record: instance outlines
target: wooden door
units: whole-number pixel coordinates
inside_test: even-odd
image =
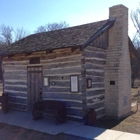
[[[40,66],[29,66],[31,67],[27,67],[28,74],[27,78],[28,88],[28,97],[27,95],[28,101],[28,111],[32,111],[32,110],[34,103],[35,103],[42,100],[42,87],[43,83],[42,74],[42,67]]]

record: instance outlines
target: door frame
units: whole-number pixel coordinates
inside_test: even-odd
[[[30,72],[29,73],[28,68],[34,67],[32,68],[40,67],[41,69],[42,70],[34,71],[30,71],[33,72],[39,72],[37,73],[41,72],[41,75],[42,79],[41,77],[42,83],[42,89],[43,87],[43,66],[41,65],[27,65],[27,110],[30,111],[31,111],[30,108],[30,88],[28,82],[29,82],[28,79],[28,75]]]

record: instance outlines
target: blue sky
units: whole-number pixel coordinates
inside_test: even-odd
[[[84,24],[101,20],[109,18],[108,17],[109,11],[109,7],[114,6],[112,5],[122,4],[129,8],[129,12],[134,9],[138,6],[138,0],[87,0],[0,0],[0,25],[3,24],[14,27],[15,28],[20,28],[22,27],[27,30],[31,33],[33,33],[36,28],[41,25],[45,25],[47,23],[66,21],[69,25],[70,26],[74,26]],[[129,19],[129,35],[132,37],[135,31],[133,25],[131,21],[131,19]]]

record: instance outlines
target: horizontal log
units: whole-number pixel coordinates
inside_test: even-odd
[[[49,83],[50,88],[56,88],[54,87],[61,88],[70,88],[70,83],[71,85],[70,81],[70,77],[69,76],[69,80],[66,81],[62,79],[60,80],[62,81],[58,80],[60,81],[52,80],[50,78]],[[79,86],[83,84],[81,83],[84,82],[79,79],[78,84],[79,82]]]
[[[9,107],[12,109],[18,109],[23,110],[27,110],[27,105],[21,104],[9,103]]]
[[[96,83],[100,82],[104,82],[104,77],[93,77],[89,75],[90,76],[86,76],[87,79],[91,79],[93,83],[94,82]]]
[[[90,63],[94,64],[105,65],[106,63],[106,61],[105,60],[101,60],[95,59],[86,58],[85,61],[85,63]]]
[[[59,99],[57,100],[61,99],[66,100],[64,99],[71,100],[75,100],[73,101],[77,100],[75,101],[81,101],[84,97],[78,94],[75,93],[71,94],[73,93],[69,94],[62,94],[58,93],[60,94],[54,93],[43,93],[42,97],[43,95],[43,99],[48,99],[46,98],[53,99]]]
[[[58,58],[50,59],[44,59],[42,60],[41,58],[41,63],[44,64],[50,64],[51,62],[51,64],[60,62],[64,63],[62,62],[68,62],[79,61],[81,56],[81,54],[76,54],[78,55],[72,55]]]
[[[24,98],[12,97],[9,96],[9,101],[12,102],[20,104],[27,104],[27,99]]]
[[[92,104],[88,104],[87,107],[89,108],[98,109],[102,107],[105,107],[105,103],[103,102],[99,102]]]
[[[27,73],[27,70],[5,70],[4,74],[7,75],[5,74],[9,75],[7,74],[12,75],[25,75],[26,77]]]
[[[57,87],[63,88],[63,87],[67,88],[66,87],[70,88],[70,78],[69,81],[60,81],[50,80],[50,88]]]
[[[64,51],[57,52],[53,52],[43,56],[42,54],[41,58],[42,60],[45,59],[53,59],[62,57],[74,55],[78,54],[82,54],[81,53],[78,49],[73,52],[70,51],[72,50],[69,50],[64,52]]]
[[[71,91],[70,86],[68,87],[63,87],[61,88],[57,87],[53,86],[55,87],[44,87],[43,90],[45,92],[53,92],[51,93],[60,92],[70,92]],[[79,91],[80,93],[80,88]]]
[[[65,82],[70,81],[70,75],[69,74],[67,75],[60,74],[60,76],[49,76],[49,80],[54,81],[60,81],[64,82],[65,80]],[[80,81],[81,78],[81,75],[78,75]]]
[[[23,80],[19,81],[21,80],[14,81],[16,80],[12,80],[10,81],[5,81],[4,84],[13,85],[20,85],[18,86],[23,85],[27,85],[27,81],[21,81]]]
[[[74,66],[76,67],[63,68],[59,69],[44,69],[44,73],[43,71],[44,75],[49,75],[60,74],[64,74],[71,73],[69,74],[75,73],[79,73],[80,75],[81,71],[81,67],[77,66],[79,67]]]
[[[27,91],[27,87],[22,87],[10,86],[4,86],[5,91],[6,90],[10,90],[19,91],[20,92],[21,91],[26,92]]]
[[[100,89],[102,90],[95,90],[87,91],[87,96],[93,96],[103,94],[105,94],[105,89]]]
[[[101,101],[104,101],[105,99],[105,95],[101,95],[97,97],[92,96],[94,97],[91,97],[93,98],[87,99],[87,103],[92,104],[93,103],[97,103]]]
[[[10,65],[28,65],[29,64],[29,60],[23,61],[13,61],[9,60],[11,61],[3,61],[3,66]]]
[[[43,67],[45,69],[51,69],[54,68],[52,69],[57,68],[64,68],[77,66],[75,67],[80,66],[81,66],[81,61],[76,62],[75,60],[75,62],[71,62],[59,63],[58,62],[54,64],[49,63],[51,64],[44,64]]]
[[[104,77],[105,74],[104,71],[100,71],[90,70],[86,70],[86,75],[89,76],[89,75],[92,76],[97,76]]]
[[[96,69],[103,70],[104,68],[105,67],[101,65],[97,65],[90,63],[85,63],[84,66],[86,70],[89,69]]]
[[[12,80],[12,79],[16,80],[20,79],[21,80],[27,80],[27,76],[23,75],[13,75],[7,74],[5,75],[4,73],[4,79],[7,80]]]
[[[89,46],[86,47],[85,50],[88,50],[96,52],[101,52],[106,53],[106,50],[101,48],[94,47],[89,45]]]
[[[17,61],[28,60],[29,58],[36,57],[40,57],[42,59],[50,59],[60,57],[72,55],[76,54],[80,54],[81,53],[79,49],[78,49],[73,52],[72,53],[70,48],[66,48],[65,50],[61,49],[57,50],[59,49],[55,50],[54,49],[51,53],[47,54],[46,55],[46,51],[34,52],[31,54],[27,56],[26,57],[24,53],[19,55],[19,54],[14,55],[14,56],[9,59],[8,57],[4,57],[3,61],[4,59],[4,61],[8,60],[6,61],[10,60],[8,61],[14,61],[12,60]]]
[[[6,93],[10,96],[20,97],[24,97],[27,98],[27,93],[23,93],[19,92],[16,93],[8,91],[5,91],[5,93]]]
[[[70,87],[68,88],[69,87],[64,88],[66,87],[61,88],[55,87],[50,88],[52,87],[45,87],[44,86],[43,91],[48,92],[53,92],[51,93],[56,92],[70,92]]]
[[[93,89],[96,88],[104,88],[105,86],[105,84],[103,83],[92,83],[92,87]]]
[[[23,66],[20,65],[16,66],[18,65],[14,66],[9,66],[7,65],[2,68],[5,70],[27,70],[27,66],[25,65],[26,66],[21,65]]]
[[[85,51],[84,49],[83,54],[84,56],[90,58],[88,57],[92,57],[99,58],[106,59],[106,54],[104,53],[95,52]]]

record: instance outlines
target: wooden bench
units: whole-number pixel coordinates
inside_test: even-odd
[[[64,123],[66,121],[66,117],[67,113],[66,110],[66,106],[64,102],[51,100],[44,100],[41,102],[36,102],[33,107],[32,114],[35,120],[36,119],[40,119],[42,117],[43,113],[47,113],[55,116],[56,121],[59,123]]]

